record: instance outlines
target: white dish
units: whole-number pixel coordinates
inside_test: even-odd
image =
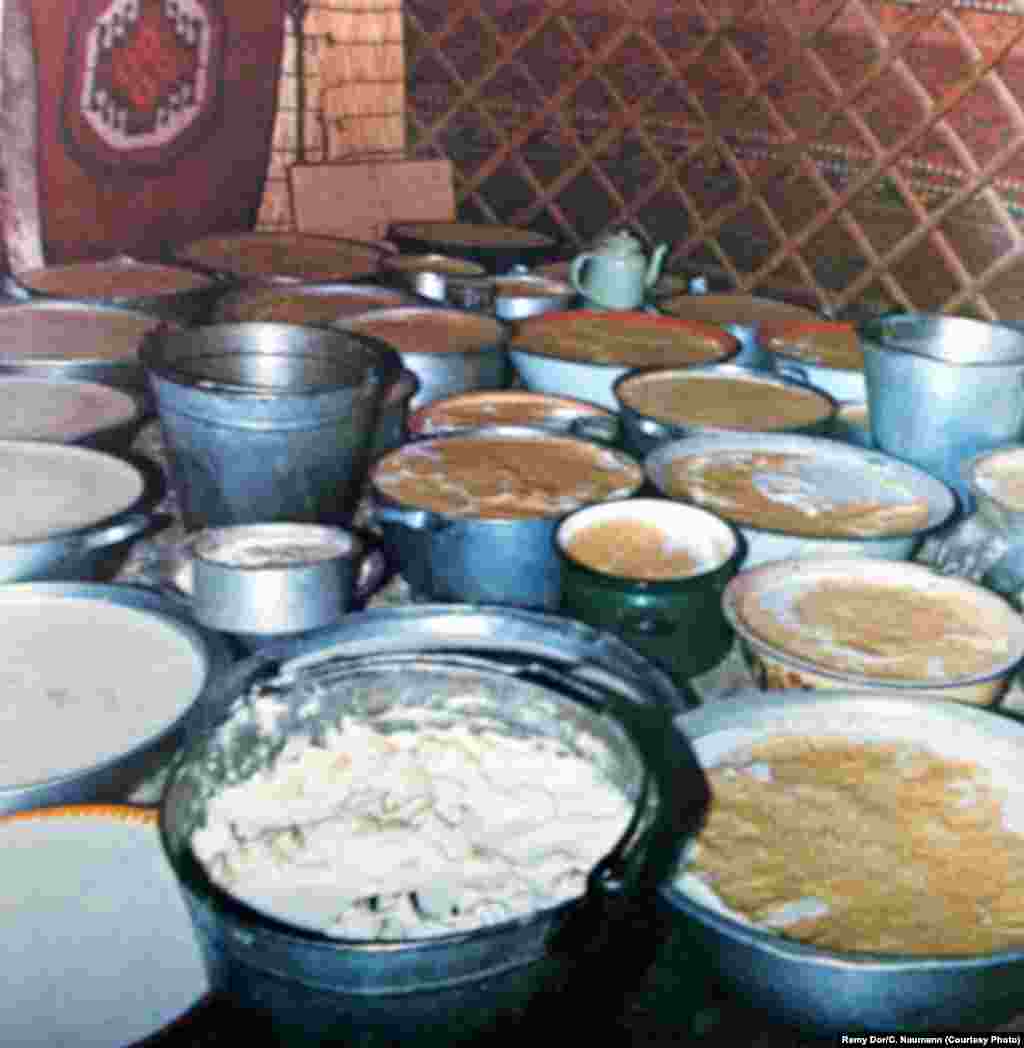
[[[21,1048],[119,1048],[157,1032],[192,1008],[210,989],[183,898],[161,846],[154,811],[126,806],[87,805],[47,809],[0,820],[0,848],[4,858],[0,905],[4,913],[4,933],[0,938],[0,968],[6,973],[4,993],[0,997],[0,1043]]]

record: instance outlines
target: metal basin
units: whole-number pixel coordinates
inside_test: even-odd
[[[827,556],[865,556],[896,560],[910,559],[926,536],[951,521],[957,509],[956,497],[947,485],[930,474],[907,463],[875,451],[821,437],[786,434],[731,434],[687,437],[658,446],[643,459],[648,479],[662,495],[693,502],[732,521],[742,532],[748,549],[743,568],[792,557]],[[719,457],[724,464],[738,455],[746,457],[764,455],[799,456],[800,500],[819,499],[822,506],[859,503],[884,505],[897,497],[927,502],[927,517],[922,526],[863,535],[836,534],[808,525],[806,534],[752,522],[749,515],[730,507],[716,508],[716,499],[702,495],[692,486],[672,480],[674,463],[691,456]],[[766,468],[761,486],[774,482],[774,468]],[[779,492],[782,502],[793,495]]]
[[[839,405],[826,392],[790,378],[758,373],[733,364],[684,369],[654,368],[628,372],[613,385],[613,393],[619,405],[625,449],[641,458],[660,444],[685,437],[744,431],[824,435],[830,433]],[[712,410],[707,400],[718,383],[718,408]],[[685,421],[688,413],[692,421]]]
[[[822,1037],[865,1031],[909,1033],[996,1029],[1020,1013],[1024,949],[961,957],[858,954],[816,948],[736,920],[701,902],[669,881],[658,893],[667,915],[680,931],[678,942],[686,945],[678,964],[707,966],[724,986],[771,1021],[789,1024]],[[1010,718],[966,706],[891,697],[872,697],[851,690],[820,697],[798,692],[737,695],[720,704],[709,705],[678,718],[677,723],[691,741],[703,766],[708,769],[742,745],[763,741],[779,733],[838,734],[846,738],[910,741],[954,759],[971,759],[996,771],[998,780],[1019,783],[1019,769],[1024,751],[1024,726]]]

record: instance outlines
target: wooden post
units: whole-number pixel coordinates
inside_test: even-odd
[[[358,158],[362,156],[403,155],[406,143],[405,114],[405,72],[402,0],[293,0],[290,13],[279,94],[279,106],[272,153],[258,223],[259,229],[295,229],[295,216],[289,190],[288,171],[293,164]]]

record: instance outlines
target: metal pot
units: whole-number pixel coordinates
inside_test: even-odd
[[[386,545],[394,554],[402,574],[415,593],[429,599],[501,604],[541,610],[556,610],[561,596],[561,571],[553,539],[561,514],[489,518],[443,513],[396,501],[381,489],[376,479],[385,457],[371,470],[370,483],[373,499],[371,517],[380,528]],[[581,438],[552,434],[526,427],[505,426],[472,430],[419,442],[419,448],[448,440],[485,440],[505,438],[524,441],[563,441],[610,456],[626,471],[637,464],[624,453],[601,448]],[[643,484],[640,472],[626,494],[633,494]]]
[[[275,635],[297,633],[326,627],[339,621],[352,604],[361,600],[378,585],[387,565],[381,550],[368,550],[364,541],[348,530],[320,525],[281,522],[208,529],[196,533],[191,540],[193,585],[190,603],[196,620],[211,629],[238,634]]]
[[[958,958],[843,953],[796,942],[725,916],[667,882],[658,893],[666,914],[679,930],[678,944],[686,944],[676,961],[690,970],[694,965],[707,966],[726,988],[771,1020],[800,1027],[820,1037],[865,1030],[910,1032],[996,1028],[1020,1013],[1020,987],[1024,972],[1024,950],[1014,950]],[[916,743],[954,759],[968,759],[999,770],[1015,784],[1024,748],[1024,726],[1013,719],[963,705],[893,697],[870,697],[850,690],[819,697],[800,692],[737,695],[722,704],[709,705],[680,717],[676,723],[691,741],[703,766],[708,769],[738,747],[765,740],[777,733],[828,734]]]
[[[387,344],[398,352],[405,367],[414,372],[419,382],[419,389],[410,402],[411,410],[445,396],[479,389],[502,388],[508,385],[509,373],[506,350],[507,333],[503,325],[493,318],[453,309],[411,307],[371,311],[336,322],[334,328],[374,338]]]
[[[526,272],[509,274],[494,278],[494,313],[502,321],[513,322],[545,312],[568,309],[577,297],[574,288],[568,283]]]
[[[198,655],[204,667],[205,681],[197,697],[184,714],[120,753],[81,768],[27,784],[0,788],[0,814],[48,806],[122,799],[174,752],[175,747],[189,736],[206,718],[202,710],[210,695],[213,683],[229,667],[231,656],[223,641],[194,623],[188,613],[175,602],[142,587],[78,582],[45,582],[8,585],[0,588],[0,601],[43,607],[55,600],[71,608],[82,607],[88,613],[88,606],[97,601],[137,611],[151,619],[153,624],[185,640]],[[54,649],[54,659],[75,658],[74,654]],[[46,629],[46,614],[41,609],[38,613],[39,628]],[[108,672],[116,678],[117,666],[111,666]]]
[[[355,509],[383,394],[395,372],[395,363],[377,342],[339,331],[293,325],[252,323],[213,325],[176,334],[147,336],[140,355],[149,375],[170,454],[170,465],[186,526],[191,530],[211,526],[285,520],[346,525]]]
[[[650,368],[628,372],[615,382],[612,392],[618,402],[625,449],[641,458],[659,445],[685,437],[747,431],[824,435],[831,431],[839,405],[824,391],[789,378],[757,373],[747,368],[731,364],[682,369]],[[724,406],[720,424],[713,425],[673,421],[644,412],[638,407],[636,398],[646,385],[657,384],[673,387],[682,402],[687,396],[687,385],[694,380],[698,387],[702,379],[717,379],[725,382],[740,383],[764,397],[758,419],[749,408]],[[809,421],[787,422],[778,407],[788,397],[817,403],[817,415]],[[695,407],[700,408],[697,395],[693,395]]]
[[[683,738],[673,732],[664,710],[619,677],[585,683],[513,648],[508,659],[495,650],[476,655],[447,651],[426,653],[386,615],[367,622],[379,637],[404,638],[405,653],[346,656],[345,629],[292,645],[279,645],[239,664],[219,681],[218,703],[224,713],[241,710],[227,731],[218,723],[182,753],[173,770],[161,809],[161,831],[166,851],[183,887],[215,988],[245,1008],[259,1012],[279,1037],[298,1037],[304,1043],[382,1044],[411,1039],[461,1044],[528,1017],[530,1006],[545,994],[588,982],[627,932],[630,903],[648,896],[683,842],[699,825],[707,801],[706,788]],[[277,691],[284,733],[314,729],[346,709],[370,711],[363,702],[369,688],[373,710],[426,706],[439,710],[471,693],[509,723],[528,733],[563,732],[568,745],[588,736],[606,745],[631,796],[636,796],[638,819],[608,857],[591,872],[585,897],[520,918],[465,933],[383,943],[336,939],[275,921],[236,901],[213,884],[193,857],[187,841],[221,779],[258,766],[265,737],[244,715],[246,697],[255,683]],[[426,608],[417,617],[402,616],[403,627],[420,620],[443,649],[460,645],[456,635],[488,643],[475,624],[503,632],[503,617],[471,611],[438,619],[436,609]],[[511,617],[510,629],[531,632],[534,644],[553,633],[551,620]],[[310,708],[306,686],[318,687],[320,713]],[[506,635],[490,645],[511,648]],[[221,771],[208,775],[211,757]]]
[[[1024,430],[1024,331],[1012,327],[959,317],[923,314],[893,314],[866,321],[861,328],[872,436],[878,448],[930,471],[954,488],[968,512],[974,503],[961,474],[961,463],[977,453],[1021,440]]]
[[[487,273],[483,266],[467,260],[434,253],[421,255],[398,254],[385,259],[382,264],[382,269],[389,273],[417,296],[443,305],[448,302],[448,279],[454,277],[484,277]]]

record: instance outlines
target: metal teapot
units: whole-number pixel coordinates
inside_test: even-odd
[[[573,286],[591,308],[612,309],[634,309],[643,303],[646,291],[657,281],[667,248],[666,244],[656,245],[649,259],[644,253],[644,244],[629,231],[623,230],[608,235],[600,240],[593,250],[578,255],[570,264],[569,279]]]

